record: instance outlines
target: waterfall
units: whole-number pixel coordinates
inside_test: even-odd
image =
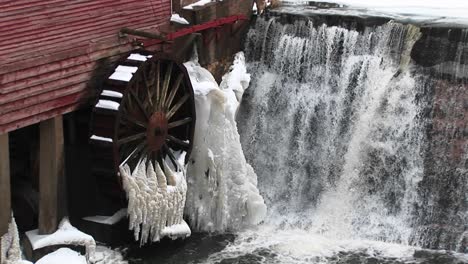
[[[287,24],[271,19],[259,18],[247,36],[245,50],[252,76],[251,85],[246,93],[237,118],[243,147],[247,159],[258,175],[258,186],[269,208],[266,222],[280,229],[299,229],[333,239],[371,240],[409,245],[425,245],[419,234],[422,212],[428,203],[420,190],[425,178],[429,141],[427,128],[431,121],[426,112],[432,107],[431,97],[433,81],[425,71],[411,62],[410,54],[413,46],[421,35],[418,27],[391,22],[377,27],[367,27],[359,31],[348,28],[314,24],[306,18]],[[468,215],[462,208],[455,214]],[[456,188],[463,190],[467,191],[466,186]]]

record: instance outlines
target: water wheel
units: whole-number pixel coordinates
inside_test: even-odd
[[[178,157],[182,152],[186,153],[184,162],[186,163],[192,148],[195,120],[195,111],[193,91],[187,72],[184,66],[163,55],[154,55],[141,51],[137,53],[132,53],[120,62],[108,79],[104,82],[102,91],[94,107],[91,127],[90,142],[92,147],[93,171],[98,187],[98,191],[104,198],[113,203],[103,206],[99,213],[112,213],[125,206],[125,195],[118,174],[119,165],[126,164],[133,170],[138,162],[146,158],[147,162],[159,163],[163,169],[162,160],[170,161],[174,169],[179,170],[183,164],[178,163]]]

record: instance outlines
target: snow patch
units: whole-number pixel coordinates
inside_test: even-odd
[[[114,141],[110,138],[97,136],[95,135],[93,135],[89,138],[92,140],[103,141],[108,142],[112,142]]]
[[[194,89],[197,117],[192,155],[187,170],[188,184],[186,214],[189,218],[192,228],[201,231],[227,231],[236,230],[249,225],[257,224],[263,220],[266,214],[266,206],[257,188],[257,176],[246,160],[242,150],[235,120],[235,115],[243,92],[248,86],[251,77],[246,73],[243,53],[238,53],[230,72],[224,78],[220,88],[211,74],[195,61],[185,63],[188,72]]]
[[[40,235],[38,229],[26,232],[26,235],[29,239],[34,250],[45,247],[49,246],[62,245],[79,245],[86,246],[89,253],[89,250],[93,250],[95,246],[95,241],[91,236],[84,233],[80,231],[76,228],[72,226],[67,218],[64,218],[61,222],[57,231],[52,234],[48,235]]]
[[[196,7],[201,7],[209,3],[213,2],[215,1],[209,0],[202,0],[198,1],[189,5],[183,7],[183,9],[189,10],[193,10],[195,6]]]
[[[147,56],[135,53],[131,53],[127,59],[132,60],[141,61],[145,61],[150,57],[148,56]]]
[[[36,264],[65,264],[63,263],[70,264],[87,264],[86,258],[78,253],[68,248],[61,248],[45,256],[36,262]]]
[[[188,25],[189,23],[186,19],[180,16],[179,14],[175,13],[173,14],[172,15],[170,21],[173,22],[177,23],[182,24]]]
[[[103,90],[101,93],[102,96],[106,96],[110,97],[121,98],[123,97],[123,94],[119,92],[108,90]]]
[[[138,67],[132,66],[130,66],[118,65],[116,69],[114,70],[117,72],[121,72],[132,73],[132,74],[136,72],[138,69]]]
[[[114,215],[110,216],[94,216],[84,217],[83,220],[89,221],[97,223],[109,225],[113,225],[117,223],[124,218],[127,214],[127,210],[128,209],[124,208],[115,213]]]
[[[119,103],[112,101],[108,100],[100,99],[96,105],[96,107],[101,108],[112,110],[118,110],[120,105]]]
[[[133,75],[131,74],[133,73],[125,72],[121,72],[115,71],[109,78],[109,79],[122,81],[126,81],[126,82],[130,81]]]

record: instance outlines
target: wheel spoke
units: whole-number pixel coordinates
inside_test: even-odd
[[[145,157],[146,155],[147,157],[148,152],[148,148],[146,145],[141,151],[138,159],[138,163],[140,163]]]
[[[152,92],[150,88],[151,86],[151,74],[147,74],[150,76],[148,77],[147,78],[146,69],[141,69],[143,70],[143,74],[145,86],[146,92],[147,90],[147,95],[145,99],[145,103],[147,102],[149,103],[149,107],[153,107],[152,96]]]
[[[156,88],[156,94],[155,92],[156,97],[154,99],[155,105],[155,109],[153,110],[157,110],[158,104],[159,106],[160,94],[160,62],[158,59],[157,63],[155,76],[156,76],[155,82]]]
[[[169,65],[167,70],[166,71],[165,78],[163,84],[163,88],[160,100],[159,101],[159,108],[157,109],[161,110],[164,108],[164,104],[166,100],[167,93],[171,78],[173,65],[173,63],[172,61]]]
[[[165,103],[164,108],[164,110],[166,110],[170,107],[175,96],[180,86],[181,82],[183,78],[183,74],[179,74],[173,87],[170,93],[168,98]]]
[[[118,140],[118,144],[123,144],[140,139],[144,138],[146,134],[144,133],[138,133],[138,134],[126,137]]]
[[[192,120],[192,118],[190,117],[186,117],[188,118],[183,118],[185,119],[175,121],[168,124],[168,129],[174,128],[176,127],[190,123]]]
[[[121,166],[129,161],[135,154],[136,153],[140,151],[145,145],[146,144],[145,142],[141,142],[130,154],[120,165]]]
[[[138,120],[137,120],[130,116],[124,116],[122,117],[126,120],[121,120],[125,122],[123,123],[128,123],[126,122],[125,121],[128,121],[133,124],[143,128],[145,129],[147,128],[146,124]]]
[[[171,135],[168,135],[167,138],[168,141],[170,142],[178,145],[185,150],[189,150],[188,149],[190,146],[190,144]]]
[[[170,148],[165,144],[164,143],[163,147],[165,151],[169,157],[169,158],[176,169],[177,170],[178,170],[180,166]]]
[[[137,103],[138,107],[139,105],[140,111],[142,111],[148,121],[149,118],[149,115],[146,111],[144,106],[138,97],[137,93],[136,95],[135,92],[131,89],[130,88],[130,93],[134,98]]]
[[[173,106],[171,110],[167,113],[166,118],[169,120],[177,111],[188,99],[190,95],[188,94],[186,94]]]

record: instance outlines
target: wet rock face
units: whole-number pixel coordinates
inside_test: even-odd
[[[466,246],[468,216],[466,212],[468,211],[468,176],[468,108],[465,104],[468,100],[468,85],[462,82],[457,82],[439,79],[433,83],[434,94],[432,100],[433,104],[431,113],[432,121],[428,129],[429,141],[425,163],[425,176],[419,187],[420,194],[424,203],[418,206],[419,226],[412,242],[428,248],[444,248],[467,253],[467,244]],[[426,242],[420,244],[421,240]]]
[[[427,67],[435,66],[437,64],[448,61],[454,61],[461,59],[460,63],[464,64],[468,55],[468,49],[466,36],[466,32],[464,29],[454,28],[456,29],[448,28],[421,28],[422,36],[418,42],[415,45],[412,51],[412,57],[417,64]]]

